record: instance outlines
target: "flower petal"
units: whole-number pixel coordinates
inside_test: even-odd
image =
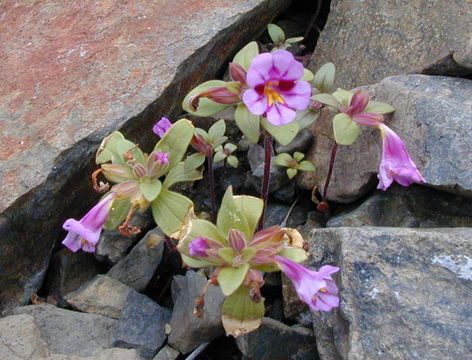
[[[296,116],[296,112],[290,108],[282,104],[276,103],[269,107],[266,113],[267,120],[272,124],[276,126],[279,126],[287,124],[293,121]]]
[[[261,95],[252,89],[248,89],[243,92],[242,97],[244,103],[248,108],[251,113],[255,115],[263,115],[267,108],[267,98],[265,95]]]
[[[273,57],[274,70],[274,76],[281,80],[292,81],[298,80],[303,77],[304,72],[303,68],[303,64],[295,60],[295,59],[291,53],[285,50],[277,50],[272,53]]]
[[[247,84],[251,87],[255,87],[262,84],[263,85],[269,80],[270,80],[273,67],[273,55],[270,53],[263,53],[256,56],[252,61],[246,77]]]
[[[284,100],[286,105],[291,108],[297,110],[304,110],[309,106],[312,89],[309,83],[305,81],[299,81],[294,84],[293,88],[289,91],[283,92],[285,91],[280,91],[281,94]]]

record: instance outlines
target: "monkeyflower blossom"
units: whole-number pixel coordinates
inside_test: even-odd
[[[274,52],[260,54],[254,58],[247,73],[246,81],[249,88],[243,92],[242,97],[243,101],[248,108],[250,112],[256,115],[264,115],[271,124],[278,126],[284,125],[293,121],[296,116],[296,110],[304,110],[308,107],[312,90],[310,84],[306,81],[300,81],[304,74],[304,69],[302,64],[296,60],[291,53],[285,50],[277,50]]]
[[[153,126],[153,130],[154,134],[155,134],[162,138],[164,135],[172,125],[168,118],[164,117],[163,117]]]
[[[200,238],[196,238],[193,240],[188,244],[189,252],[190,256],[203,256],[203,257],[207,256],[206,251],[206,250],[210,248],[210,247],[207,243],[207,241],[202,237],[198,237]]]
[[[391,129],[382,123],[377,126],[381,133],[383,142],[382,157],[380,165],[378,177],[379,179],[378,189],[385,190],[395,181],[401,185],[408,186],[413,183],[422,183],[426,182],[408,153],[405,145],[399,136]]]
[[[75,252],[80,249],[86,252],[94,252],[96,244],[98,243],[101,231],[107,219],[114,200],[118,194],[111,192],[96,204],[83,218],[78,221],[72,218],[65,221],[62,227],[69,232],[62,243],[72,251]]]
[[[299,297],[315,311],[329,311],[333,308],[339,306],[339,297],[337,296],[338,290],[334,281],[331,277],[331,274],[338,272],[340,268],[328,265],[322,266],[318,272],[308,269],[301,265],[283,257],[277,255],[273,257],[279,265],[281,269],[291,280]]]
[[[355,92],[351,99],[349,106],[346,108],[342,107],[338,110],[350,116],[352,120],[361,125],[372,126],[376,126],[383,121],[383,116],[377,113],[365,112],[364,111],[368,104],[370,100],[369,95],[362,89]]]

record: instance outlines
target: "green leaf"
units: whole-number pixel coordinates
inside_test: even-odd
[[[319,93],[321,94],[316,94],[311,97],[314,100],[326,105],[332,106],[338,108],[342,105],[341,104],[333,95],[325,93]]]
[[[114,200],[104,227],[107,230],[113,230],[123,223],[131,207],[131,202],[128,200]]]
[[[214,163],[218,163],[224,160],[227,156],[224,152],[220,151],[221,152],[216,152],[213,159]]]
[[[174,238],[178,238],[180,232],[183,228],[189,215],[193,209],[193,204],[191,200],[180,194],[169,190],[163,187],[158,198],[151,203],[151,207],[154,219],[161,230],[168,236]]]
[[[298,170],[307,171],[315,171],[316,169],[314,165],[311,161],[305,160],[306,161],[301,161],[297,167]]]
[[[278,26],[274,24],[268,24],[267,27],[269,35],[271,39],[274,44],[280,44],[284,42],[285,40],[285,34],[283,30]]]
[[[226,126],[225,121],[222,119],[213,124],[209,129],[208,133],[209,137],[209,141],[212,145],[213,144],[215,140],[219,139],[219,138],[224,136],[226,130]]]
[[[278,255],[298,263],[303,262],[308,256],[308,254],[304,249],[296,247],[288,247],[279,252]]]
[[[295,152],[293,155],[293,157],[297,163],[301,161],[305,156],[303,153],[299,152]]]
[[[152,179],[149,183],[145,183],[145,182],[140,184],[140,191],[149,202],[152,202],[158,196],[161,191],[162,187],[162,183],[157,179]]]
[[[305,38],[303,37],[294,37],[292,38],[288,38],[285,42],[290,44],[295,43],[297,43],[303,40]]]
[[[295,176],[296,176],[297,172],[297,169],[293,168],[290,168],[286,170],[287,176],[288,176],[290,180],[291,179]]]
[[[117,156],[116,151],[116,143],[122,140],[125,140],[125,138],[120,132],[116,131],[103,139],[102,142],[97,151],[95,160],[97,165],[105,163],[111,161],[113,156]]]
[[[271,134],[278,143],[284,146],[288,145],[296,136],[300,128],[299,124],[295,121],[285,125],[279,126],[275,126],[269,123],[266,118],[262,118],[261,124],[265,130]]]
[[[350,145],[354,143],[360,134],[361,130],[360,126],[351,119],[346,113],[340,113],[335,115],[333,119],[333,129],[336,142],[341,145]]]
[[[248,139],[251,143],[256,144],[258,143],[260,134],[260,117],[251,113],[244,104],[241,104],[236,107],[234,115],[236,124],[241,131]]]
[[[318,70],[314,76],[313,84],[320,92],[329,93],[332,88],[334,83],[335,73],[335,67],[333,63],[326,63]]]
[[[190,172],[198,168],[203,165],[206,159],[205,155],[204,155],[200,153],[194,153],[186,158],[184,162],[184,172]]]
[[[182,253],[180,253],[183,262],[188,266],[192,268],[198,268],[210,266],[215,265],[213,264],[202,260],[196,259],[195,259]]]
[[[220,208],[218,212],[217,221],[217,225],[218,229],[222,232],[223,236],[227,237],[229,230],[234,229],[242,231],[246,236],[247,239],[251,239],[253,234],[251,232],[246,217],[238,206],[237,206],[232,193],[232,187],[230,186],[226,191],[221,202]]]
[[[195,169],[186,172],[184,162],[181,162],[170,171],[166,176],[163,184],[165,188],[169,188],[173,185],[180,182],[193,181],[202,179],[203,175],[202,174],[202,170]]]
[[[169,153],[169,171],[177,165],[182,159],[187,150],[194,133],[194,126],[188,119],[182,119],[174,123],[172,126],[155,146],[154,151],[165,152]]]
[[[313,111],[309,109],[308,109],[301,111],[297,111],[297,114],[295,120],[299,124],[300,128],[300,130],[305,128],[309,126],[315,122],[318,118],[320,115],[320,111]]]
[[[386,103],[374,101],[369,101],[369,102],[365,109],[364,108],[364,112],[368,112],[372,113],[383,114],[390,113],[395,111],[394,107]]]
[[[190,241],[198,237],[206,237],[214,240],[226,245],[226,237],[222,235],[218,229],[215,224],[207,220],[201,219],[192,219],[191,222],[191,228],[189,233],[185,237],[185,239],[190,239]]]
[[[251,247],[247,247],[243,249],[242,252],[243,261],[246,262],[250,262],[250,261],[254,256],[256,254],[257,250]]]
[[[244,69],[248,70],[253,59],[255,57],[259,54],[259,50],[258,47],[257,42],[253,41],[248,44],[241,49],[235,56],[233,60],[235,62],[242,66]]]
[[[310,82],[314,80],[314,74],[310,71],[309,70],[304,68],[304,74],[300,80]]]
[[[289,167],[293,164],[294,158],[293,160],[292,156],[287,153],[280,153],[275,157],[274,162],[276,165],[284,167]]]
[[[143,152],[132,142],[126,139],[122,139],[124,140],[117,140],[114,147],[116,151],[116,155],[120,158],[119,159],[126,162],[125,156],[124,155],[128,152],[134,157],[136,161],[144,166],[146,165]]]
[[[257,303],[252,300],[250,296],[250,288],[242,286],[234,292],[230,296],[226,298],[221,308],[223,325],[227,334],[236,337],[243,335],[257,329],[260,325],[263,316],[265,311],[263,300]]]
[[[184,99],[182,104],[182,108],[187,112],[193,115],[198,116],[211,116],[220,112],[231,105],[217,103],[207,98],[203,97],[199,99],[197,110],[193,111],[190,106],[190,102],[193,97],[199,94],[212,88],[221,87],[226,87],[226,82],[219,80],[210,80],[199,85],[188,93]]]
[[[218,255],[226,262],[232,265],[235,255],[234,249],[233,249],[229,247],[225,247],[227,248],[222,248],[218,250]]]
[[[345,107],[349,106],[351,100],[354,94],[350,91],[345,90],[340,88],[339,88],[334,92],[331,94],[338,100],[341,105]]]
[[[227,152],[231,154],[232,153],[237,149],[237,145],[230,143],[226,143],[228,144],[225,144],[224,148]]]
[[[239,267],[224,267],[218,274],[217,279],[219,284],[222,291],[225,296],[229,296],[240,287],[246,276],[249,269],[249,264],[244,264]]]
[[[251,235],[246,238],[251,240],[254,233],[259,220],[262,214],[264,203],[263,205],[263,200],[252,196],[244,195],[240,195],[238,196],[233,196],[233,200],[234,202],[246,219],[249,229],[249,233]]]
[[[239,164],[239,162],[238,158],[233,155],[229,155],[226,160],[229,165],[234,168],[237,168]]]

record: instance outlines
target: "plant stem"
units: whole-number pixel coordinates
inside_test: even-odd
[[[208,173],[210,187],[211,201],[211,213],[212,217],[216,217],[217,212],[216,205],[216,198],[215,183],[214,178],[213,163],[213,159],[212,155],[209,155],[208,157],[207,155]]]
[[[334,166],[337,151],[338,145],[336,142],[333,145],[331,153],[329,166],[327,176],[325,182],[324,189],[323,187],[322,201],[326,203],[326,199],[327,193],[331,178]]]
[[[259,222],[258,229],[261,230],[264,225],[265,213],[267,205],[268,198],[269,192],[270,174],[272,151],[272,138],[269,134],[265,133],[264,136],[264,148],[265,152],[264,167],[263,181],[262,185],[261,196],[264,204],[262,214]]]

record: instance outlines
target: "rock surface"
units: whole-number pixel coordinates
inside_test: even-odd
[[[51,353],[56,354],[84,356],[91,356],[101,351],[112,347],[112,334],[116,327],[118,321],[100,315],[81,313],[73,311],[61,309],[51,305],[43,304],[45,305],[33,305],[21,307],[14,309],[14,314],[27,314],[33,317],[39,328],[42,336],[48,345]]]
[[[134,350],[130,349],[126,349],[112,348],[113,349],[108,349],[101,352],[95,355],[91,356],[84,357],[76,356],[60,355],[56,354],[49,357],[43,360],[142,360],[142,357]],[[33,360],[39,360],[38,358]]]
[[[167,337],[165,330],[165,325],[170,321],[171,311],[160,306],[150,299],[138,293],[133,291],[128,296],[117,327],[113,337],[113,345],[117,347],[136,349],[140,355],[146,358],[152,358],[163,344]]]
[[[41,336],[40,329],[32,316],[24,314],[19,315],[13,315],[0,319],[0,359],[11,360],[25,360],[43,358],[49,355],[47,344]]]
[[[90,313],[102,315],[115,319],[119,319],[121,315],[129,294],[135,291],[119,281],[106,275],[99,275],[75,291],[65,296],[65,300],[74,308],[80,311]],[[145,297],[144,295],[139,294],[140,296]]]
[[[382,1],[372,0],[332,0],[331,9],[325,28],[321,33],[309,68],[314,71],[327,62],[334,62],[337,68],[336,85],[346,89],[358,86],[372,84],[388,76],[410,73],[425,73],[433,75],[458,75],[472,72],[471,54],[472,54],[470,26],[472,22],[472,4],[467,0],[449,1],[445,12],[443,0],[423,1],[419,0]]]
[[[288,326],[278,321],[268,318],[263,318],[261,325],[257,330],[240,337],[236,340],[239,349],[248,360],[264,360],[285,359],[308,360],[314,359],[316,351],[315,339],[312,330],[306,328],[293,326],[293,327]]]
[[[193,271],[188,271],[185,277],[186,283],[180,282],[179,286],[173,287],[176,298],[170,324],[171,330],[168,341],[170,345],[179,351],[184,354],[189,352],[204,342],[212,340],[224,334],[224,330],[221,321],[221,306],[224,300],[224,297],[219,287],[212,286],[204,297],[205,303],[204,309],[202,317],[196,317],[193,312],[195,305],[195,299],[200,296],[207,280],[204,276]]]
[[[161,261],[164,247],[164,234],[157,228],[148,232],[140,242],[132,249],[130,253],[111,268],[107,275],[138,291],[144,290],[152,278]]]
[[[413,75],[403,75],[386,78],[379,83],[365,88],[374,100],[386,102],[395,107],[396,111],[391,119],[385,122],[404,140],[410,154],[425,178],[428,186],[469,197],[472,197],[472,138],[468,135],[472,133],[472,80],[437,76]],[[361,137],[352,146],[340,146],[337,155],[332,178],[327,197],[330,201],[351,202],[360,197],[377,185],[377,175],[381,156],[381,138],[377,130],[363,127]],[[316,184],[322,189],[331,151],[332,141],[323,136],[316,136],[315,144],[307,157],[315,163],[317,171],[313,173],[305,172],[300,175],[300,185],[311,190]],[[331,133],[331,118],[324,113],[315,124],[314,132]]]
[[[405,187],[394,185],[386,191],[376,190],[374,194],[353,210],[344,212],[333,217],[327,222],[327,227],[357,227],[362,226],[405,227],[435,228],[440,227],[472,227],[472,203],[469,199],[416,185]]]
[[[41,284],[55,242],[64,235],[57,231],[66,217],[80,217],[94,201],[89,183],[93,156],[102,138],[118,128],[147,149],[156,139],[150,130],[154,121],[164,114],[172,118],[180,112],[180,102],[188,91],[198,83],[214,76],[232,54],[264,30],[267,23],[290,3],[282,0],[217,0],[210,2],[195,0],[144,2],[99,1],[89,3],[46,1],[38,3],[9,1],[2,3],[2,19],[0,35],[0,80],[3,85],[0,91],[0,140],[4,147],[0,160],[0,237],[2,241],[0,251],[0,266],[3,270],[0,292],[0,308],[10,308],[26,302]]]
[[[180,353],[179,352],[168,345],[165,346],[159,351],[153,359],[154,360],[175,360],[179,357]]]
[[[472,228],[442,229],[356,228],[316,229],[310,239],[311,265],[316,268],[323,264],[331,264],[341,267],[341,272],[334,277],[341,290],[341,307],[329,313],[314,312],[314,328],[320,357],[324,360],[355,359],[423,359],[434,360],[471,358],[472,318],[471,310],[472,280]]]

